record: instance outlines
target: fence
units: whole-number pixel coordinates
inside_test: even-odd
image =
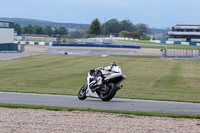
[[[118,45],[104,44],[96,44],[92,43],[94,44],[90,43],[81,44],[79,43],[53,43],[52,46],[64,46],[79,47],[102,47],[117,48],[129,48],[140,49],[140,46],[130,45]]]
[[[200,56],[200,49],[196,50],[191,50],[177,49],[161,49],[162,55],[164,57],[195,57]]]
[[[150,40],[150,42],[157,43],[169,44],[173,44],[186,45],[199,46],[200,46],[200,43],[188,42],[172,41],[168,41],[156,40]]]
[[[14,43],[19,44],[26,44],[39,45],[51,46],[53,42],[41,42],[27,41],[14,41]]]
[[[112,44],[112,39],[96,38],[80,38],[82,39],[78,39],[78,43],[90,43],[103,44],[107,43],[108,44]]]
[[[96,37],[94,38],[87,38],[87,41],[92,41],[98,43],[112,43],[114,39],[115,40],[133,40],[137,41],[139,40],[134,38],[120,37]]]

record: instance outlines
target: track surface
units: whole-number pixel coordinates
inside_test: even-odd
[[[104,102],[99,99],[93,98],[88,98],[84,100],[79,100],[77,96],[57,95],[37,94],[24,93],[0,92],[0,103],[24,104],[32,105],[36,105],[57,106],[69,107],[90,108],[95,109],[116,110],[120,110],[135,111],[156,112],[176,113],[179,114],[196,114],[200,115],[200,103],[194,103],[176,102],[160,101],[146,100],[126,99],[115,98],[108,102]]]
[[[58,48],[54,49],[56,48],[51,48],[47,50],[46,49],[45,53],[58,54],[62,54],[67,53],[69,55],[74,55],[89,56],[102,56],[117,55],[135,55],[136,52],[134,51],[117,50],[110,50],[94,49],[84,49],[84,50],[80,48],[79,49],[75,49],[69,48],[68,49]]]
[[[6,60],[18,58],[29,56],[30,56],[30,54],[20,53],[0,53],[0,60]],[[33,54],[32,53],[32,55],[33,55]]]

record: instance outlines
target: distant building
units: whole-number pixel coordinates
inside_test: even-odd
[[[14,41],[14,22],[8,21],[6,21],[0,20],[0,51],[18,51],[18,45],[13,43]]]
[[[23,39],[28,41],[32,39],[32,40],[36,39],[39,40],[42,39],[40,40],[50,38],[48,35],[36,34],[22,34],[21,36]]]
[[[172,26],[172,31],[170,31],[167,33],[169,37],[168,40],[169,41],[174,41],[189,42],[200,42],[200,25],[177,25],[173,27]]]
[[[41,34],[23,34],[19,36],[15,36],[14,38],[18,41],[44,41],[42,42],[47,41],[49,42],[53,40],[54,38],[47,35]]]

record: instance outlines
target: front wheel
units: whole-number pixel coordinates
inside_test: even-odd
[[[87,98],[86,93],[87,88],[87,84],[85,84],[80,90],[78,94],[78,96],[79,100],[83,100]]]
[[[105,93],[101,93],[100,96],[101,100],[104,101],[109,101],[115,96],[117,89],[116,84],[112,83],[110,83],[107,85],[106,92]]]

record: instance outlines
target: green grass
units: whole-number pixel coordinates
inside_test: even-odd
[[[141,46],[141,48],[146,48],[159,49],[178,49],[191,50],[196,50],[200,47],[196,46],[177,46],[173,47],[161,46]]]
[[[65,42],[76,42],[76,40],[75,39],[65,38]],[[62,38],[61,41],[62,43],[64,40],[64,38]]]
[[[45,38],[31,38],[30,41],[51,41],[51,39]]]
[[[95,68],[102,66],[107,66],[111,62],[116,61],[121,67],[123,72],[127,77],[127,79],[123,81],[124,88],[118,91],[116,97],[136,99],[143,99],[164,100],[173,101],[200,102],[200,61],[172,60],[163,60],[158,57],[160,56],[118,56],[100,57],[55,55],[36,55],[34,56],[26,57],[10,60],[0,61],[0,91],[15,92],[41,93],[52,94],[77,95],[79,90],[86,82],[87,73],[90,69]]]
[[[41,38],[31,38],[30,41],[51,41],[51,39]],[[76,42],[76,40],[75,39],[65,38],[65,42]],[[61,42],[63,42],[64,38],[63,39],[62,37]]]
[[[160,45],[162,43],[158,43],[150,42],[150,40],[118,40],[118,41],[131,42],[137,43],[148,44],[159,44]]]
[[[150,40],[138,40],[138,41],[135,41],[135,40],[119,40],[119,41],[124,41],[125,42],[141,43],[141,44],[155,44],[155,46],[141,46],[141,48],[154,48],[154,49],[165,49],[167,47],[167,49],[192,49],[194,50],[200,48],[199,46],[192,46],[192,45],[180,45],[180,44],[163,44],[163,43],[153,43],[153,42],[150,42]],[[167,45],[167,46],[156,46],[156,45]],[[167,46],[169,46],[168,48]],[[172,45],[173,47],[171,47]]]
[[[164,113],[150,112],[146,112],[132,111],[128,111],[112,110],[106,110],[96,109],[84,108],[80,108],[64,107],[49,106],[33,105],[28,105],[12,104],[1,104],[0,102],[0,107],[9,108],[15,108],[32,109],[41,109],[53,111],[80,111],[97,112],[107,113],[124,114],[132,115],[143,116],[148,116],[159,117],[163,117],[180,118],[187,118],[196,119],[200,119],[200,115],[195,115],[179,114]]]

